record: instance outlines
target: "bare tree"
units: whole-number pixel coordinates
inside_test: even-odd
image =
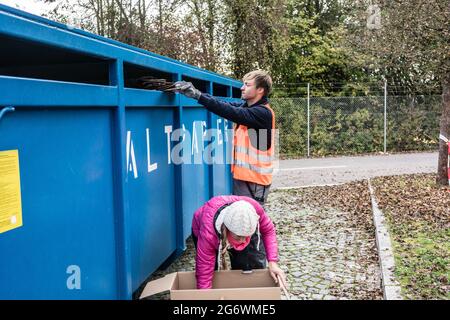
[[[187,0],[186,3],[191,13],[186,17],[185,22],[192,27],[192,31],[196,32],[199,42],[201,57],[200,65],[205,68],[212,71],[217,71],[218,57],[216,46],[218,39],[216,26],[219,24],[219,11],[221,4],[211,0],[202,1],[200,0]]]

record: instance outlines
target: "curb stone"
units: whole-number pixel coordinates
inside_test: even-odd
[[[337,186],[345,184],[346,183],[330,183],[332,184],[328,184],[304,185],[297,186],[281,187],[275,187],[271,189],[272,191],[281,190],[299,189],[315,187],[322,187],[333,186]]]
[[[383,294],[384,300],[403,300],[399,283],[395,279],[394,272],[395,266],[395,262],[392,247],[391,240],[383,212],[378,207],[374,191],[371,184],[370,179],[368,179],[368,184],[371,198],[373,217],[375,228],[376,238],[376,242],[379,258],[381,273]]]

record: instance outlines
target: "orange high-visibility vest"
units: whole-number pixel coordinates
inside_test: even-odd
[[[234,138],[233,161],[231,168],[234,179],[247,181],[262,185],[270,185],[272,181],[274,155],[275,145],[274,147],[275,123],[275,115],[269,104],[264,105],[272,112],[272,127],[270,148],[266,151],[262,151],[256,148],[251,144],[248,132],[249,129],[243,125],[234,126]],[[268,132],[262,133],[268,136]]]

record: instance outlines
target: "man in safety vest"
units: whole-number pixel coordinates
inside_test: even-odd
[[[272,88],[272,80],[269,74],[262,70],[256,70],[246,74],[243,78],[243,84],[241,88],[243,103],[234,103],[222,101],[195,88],[191,82],[179,81],[175,83],[176,90],[188,97],[196,99],[210,111],[235,123],[234,128],[233,155],[232,169],[233,177],[233,194],[253,198],[262,205],[266,201],[272,181],[272,176],[274,168],[274,155],[275,115],[268,102],[268,96]]]

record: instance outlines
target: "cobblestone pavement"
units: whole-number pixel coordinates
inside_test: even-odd
[[[362,228],[343,210],[316,208],[309,208],[299,203],[296,193],[288,190],[278,190],[270,194],[266,209],[268,213],[276,225],[280,259],[279,265],[287,274],[290,295],[292,300],[311,300],[382,299],[380,271],[377,260],[375,241],[374,235]],[[157,278],[165,274],[177,271],[190,271],[195,269],[194,257],[195,251],[190,237],[187,242],[187,250],[165,270],[160,270],[154,273],[151,279]],[[157,298],[165,299],[168,297],[163,295]]]
[[[271,192],[266,209],[276,225],[279,246],[280,264],[287,274],[291,299],[326,300],[349,299],[382,299],[380,271],[377,261],[366,257],[373,256],[373,250],[376,250],[374,235],[368,233],[364,230],[353,224],[353,220],[348,218],[348,213],[333,209],[299,208],[295,195],[287,191]]]

